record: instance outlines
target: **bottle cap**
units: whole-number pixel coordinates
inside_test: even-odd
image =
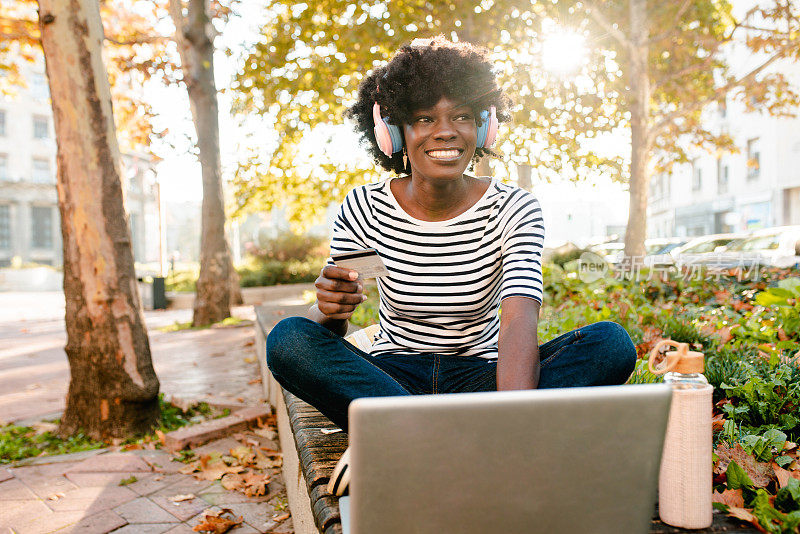
[[[682,343],[676,342],[670,339],[661,340],[652,350],[648,362],[648,366],[650,371],[655,374],[663,374],[667,372],[674,372],[686,374],[695,373],[702,373],[704,370],[704,354],[700,352],[690,351],[688,343]],[[677,351],[668,351],[664,360],[664,364],[657,367],[654,362],[658,358],[660,349],[666,346],[676,347]]]

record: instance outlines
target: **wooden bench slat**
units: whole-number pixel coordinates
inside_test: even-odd
[[[324,486],[316,486],[309,494],[313,504],[312,508],[315,518],[318,518],[318,525],[321,531],[323,531],[333,524],[340,524],[341,520],[338,503],[338,498],[329,494]]]

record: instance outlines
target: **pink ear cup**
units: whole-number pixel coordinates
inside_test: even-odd
[[[393,153],[393,145],[390,133],[387,126],[381,117],[380,108],[377,102],[375,102],[373,108],[374,132],[379,148],[386,156],[391,157]]]
[[[490,106],[489,110],[490,114],[488,128],[485,141],[483,145],[485,147],[490,147],[494,144],[496,137],[498,129],[498,121],[496,113],[496,106]]]

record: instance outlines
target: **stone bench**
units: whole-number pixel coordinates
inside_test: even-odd
[[[272,377],[266,366],[266,335],[269,329],[256,308],[257,321],[255,325],[256,341],[265,394],[277,417],[279,437],[283,453],[283,475],[296,534],[341,534],[341,523],[337,498],[327,492],[327,483],[336,463],[348,446],[347,435],[342,432],[330,432],[337,428],[324,416],[314,408],[283,389]],[[650,534],[673,534],[685,532],[742,534],[759,532],[715,511],[713,525],[708,529],[690,531],[669,526],[660,521],[656,511],[651,525]],[[368,350],[375,330],[357,331],[349,340],[364,350]]]

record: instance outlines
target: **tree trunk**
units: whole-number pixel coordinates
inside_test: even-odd
[[[120,173],[120,157],[113,119],[109,83],[101,55],[103,33],[97,0],[39,0],[40,24],[56,132],[58,165],[57,184],[63,241],[64,292],[66,305],[67,353],[71,376],[65,411],[59,431],[66,436],[81,430],[93,438],[128,437],[151,430],[159,420],[159,383],[152,366],[149,344],[136,283],[128,218],[124,209]]]
[[[631,163],[629,183],[630,202],[629,217],[626,229],[624,253],[626,257],[640,257],[645,255],[644,241],[646,237],[649,159],[651,146],[649,117],[650,89],[648,70],[648,32],[646,6],[646,0],[629,0],[630,25],[631,29],[631,42],[629,47],[630,65],[629,95],[631,118]]]
[[[230,317],[232,276],[235,276],[229,247],[225,235],[225,216],[221,176],[217,93],[214,80],[212,27],[209,16],[208,0],[188,0],[188,15],[184,17],[182,0],[170,0],[170,13],[176,28],[175,36],[181,58],[183,77],[189,95],[191,111],[197,134],[203,184],[200,272],[196,287],[193,321],[194,326],[211,324]]]

